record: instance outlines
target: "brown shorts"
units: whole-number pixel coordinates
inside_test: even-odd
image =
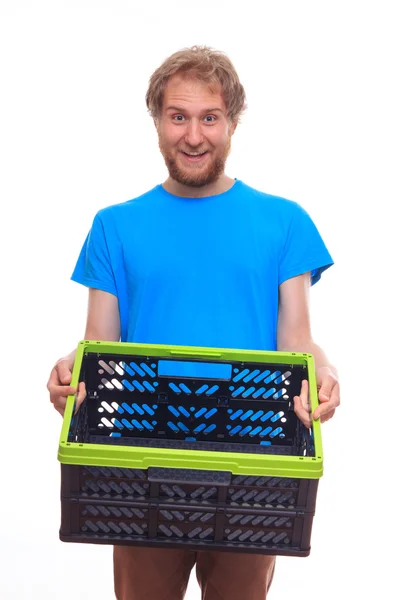
[[[139,547],[117,546],[114,549],[114,581],[117,600],[182,600],[185,594],[191,570],[196,563],[196,574],[201,590],[201,600],[265,600],[272,581],[275,564],[275,556],[209,551],[198,552],[187,550],[177,550]]]

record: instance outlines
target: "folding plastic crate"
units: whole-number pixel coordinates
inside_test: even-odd
[[[309,380],[311,409],[318,405],[313,357],[308,354],[84,341],[79,344],[71,384],[86,381],[87,397],[76,415],[73,395],[68,398],[61,434],[58,457],[61,464],[61,520],[60,539],[64,541],[148,546],[202,550],[208,549],[306,557],[310,551],[310,540],[318,486],[323,464],[320,424],[314,421],[311,429],[306,428],[294,414],[293,397],[299,394],[302,380]]]

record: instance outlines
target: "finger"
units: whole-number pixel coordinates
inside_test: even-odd
[[[300,395],[300,399],[303,407],[307,410],[309,409],[309,387],[308,382],[307,380],[303,380],[301,386]]]
[[[53,369],[51,371],[49,379],[47,383],[47,388],[50,392],[50,388],[61,383],[59,379],[58,371],[57,371],[56,367],[53,367]]]
[[[297,415],[300,419],[307,427],[311,425],[310,409],[309,400],[309,385],[307,380],[302,380],[300,395],[294,398],[295,406],[295,411]]]
[[[76,412],[86,396],[86,390],[85,383],[81,382],[78,387],[78,391],[74,388],[67,386],[58,386],[61,392],[56,395],[53,403],[56,410],[63,416],[66,408],[67,396],[72,395],[76,395]],[[65,393],[66,389],[70,391],[70,393]]]
[[[320,422],[323,423],[324,423],[329,420],[334,416],[335,412],[336,409],[331,409],[333,410],[326,414],[321,416]]]
[[[82,403],[86,397],[86,387],[84,382],[80,382],[78,388],[78,392],[76,398],[76,404],[75,413],[78,411]]]
[[[62,416],[64,415],[66,405],[67,397],[57,396],[54,400],[53,404],[56,411]]]
[[[327,415],[338,407],[340,403],[340,398],[339,385],[336,383],[330,396],[329,400],[321,402],[314,412],[313,418],[316,419],[320,418],[324,415]]]
[[[299,397],[294,397],[294,409],[295,413],[300,420],[307,428],[311,428],[311,420],[309,412],[302,406],[301,401]]]
[[[311,421],[308,392],[309,388],[307,380],[303,380],[301,387],[300,395],[294,397],[294,408],[295,412],[298,417],[307,428],[311,427]]]
[[[325,387],[324,390],[320,389],[318,393],[318,398],[319,402],[325,402],[329,401],[331,391],[329,390],[328,392],[327,387]]]
[[[318,395],[320,402],[324,402],[329,400],[331,395],[334,388],[337,383],[337,381],[333,376],[329,375],[323,378],[323,381],[321,387],[320,387]]]
[[[47,383],[47,388],[52,394],[52,390],[57,386],[63,385],[67,385],[71,380],[71,372],[68,367],[60,361],[60,362],[55,365],[51,371],[49,379]]]
[[[75,387],[70,386],[66,386],[54,385],[50,387],[50,401],[54,404],[56,403],[58,398],[65,398],[70,395],[74,395],[77,391]]]
[[[316,410],[314,412],[313,417],[315,420],[320,419],[327,416],[328,415],[333,411],[337,408],[336,407],[334,403],[330,401],[323,404],[320,404]]]
[[[65,384],[69,384],[71,380],[72,376],[72,374],[69,365],[68,365],[66,360],[62,359],[57,363],[55,367],[58,374],[59,380],[61,383]]]

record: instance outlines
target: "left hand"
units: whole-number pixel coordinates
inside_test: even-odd
[[[316,374],[318,394],[319,405],[315,410],[312,416],[314,420],[320,419],[322,424],[332,418],[335,413],[336,408],[340,405],[340,390],[338,378],[330,368],[325,366],[317,369]],[[312,423],[311,421],[309,397],[307,380],[303,380],[300,395],[294,397],[294,409],[296,414],[306,427],[310,428]]]

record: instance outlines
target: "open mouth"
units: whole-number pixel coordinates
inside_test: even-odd
[[[192,162],[201,162],[206,156],[210,152],[206,151],[202,153],[187,153],[183,151],[182,152],[182,153],[187,161]]]

